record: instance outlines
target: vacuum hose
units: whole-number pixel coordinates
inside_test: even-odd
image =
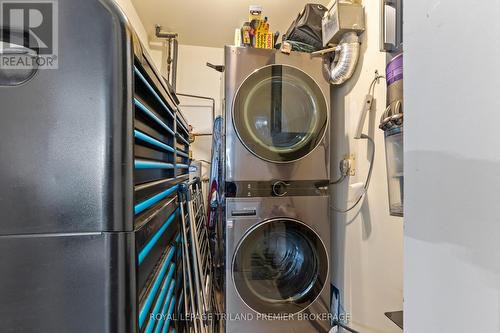
[[[358,62],[360,51],[360,45],[359,38],[355,32],[349,32],[343,36],[337,48],[337,54],[335,58],[339,60],[327,61],[324,64],[324,69],[326,72],[331,84],[340,85],[350,79],[354,73]]]

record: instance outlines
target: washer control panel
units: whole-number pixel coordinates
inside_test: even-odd
[[[328,195],[328,185],[329,181],[298,181],[276,180],[274,181],[248,181],[226,182],[226,197],[242,198],[263,197],[275,197],[298,196],[309,196]]]

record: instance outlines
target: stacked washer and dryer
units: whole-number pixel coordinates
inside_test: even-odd
[[[295,52],[289,55],[273,50],[232,47],[225,47],[226,72],[225,83],[226,104],[225,108],[226,130],[225,144],[226,212],[226,331],[242,333],[259,332],[328,332],[330,328],[329,312],[330,298],[330,251],[331,235],[328,188],[330,178],[329,129],[330,85],[323,75],[321,57],[315,58],[309,54]]]

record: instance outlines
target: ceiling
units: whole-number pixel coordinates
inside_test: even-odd
[[[254,1],[244,0],[132,0],[135,7],[151,39],[154,35],[154,26],[157,24],[161,25],[164,31],[178,32],[180,44],[215,47],[222,47],[227,44],[233,44],[235,29],[241,26],[244,21],[248,20],[248,6],[256,4],[263,6],[263,14],[269,18],[270,26],[272,31],[279,31],[283,34],[308,1],[302,0],[258,0]],[[328,4],[329,0],[319,0],[315,3]]]

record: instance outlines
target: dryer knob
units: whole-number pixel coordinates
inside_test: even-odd
[[[283,181],[278,181],[273,184],[272,189],[273,195],[276,196],[280,197],[284,196],[288,193],[287,188],[290,184]]]

